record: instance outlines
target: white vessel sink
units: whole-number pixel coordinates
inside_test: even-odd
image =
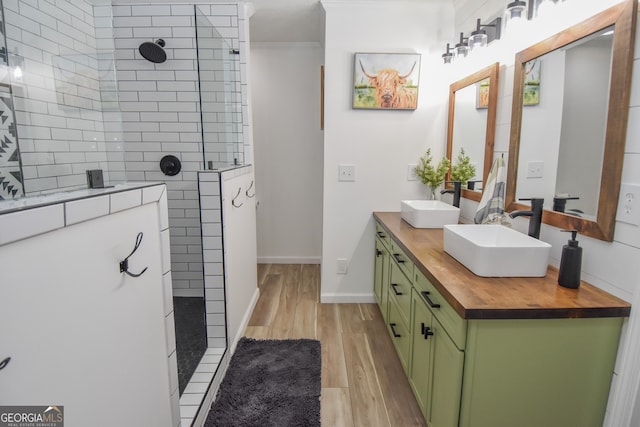
[[[445,225],[444,230],[444,250],[478,276],[489,277],[542,277],[546,275],[551,246],[547,243],[501,225],[462,224],[460,225]]]
[[[441,228],[447,224],[457,224],[459,219],[460,209],[444,202],[437,200],[405,200],[401,202],[401,218],[416,228]]]

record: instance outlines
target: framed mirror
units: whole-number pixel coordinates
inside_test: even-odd
[[[546,199],[542,222],[564,229],[575,229],[584,235],[607,241],[613,241],[616,214],[624,156],[634,46],[637,0],[625,1],[516,54],[514,70],[514,84],[506,200],[506,210],[529,209],[527,204],[517,203],[520,198],[540,197]]]
[[[475,169],[475,175],[469,179],[471,184],[464,183],[460,196],[477,201],[481,200],[483,184],[486,180],[491,166],[493,155],[496,123],[499,67],[499,63],[495,63],[464,78],[450,85],[447,143],[447,157],[452,163],[452,168],[462,149],[469,158],[470,163]],[[446,180],[451,181],[451,169]],[[450,183],[446,187],[451,188]]]

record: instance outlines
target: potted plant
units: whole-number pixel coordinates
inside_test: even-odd
[[[450,161],[445,157],[443,157],[435,168],[432,164],[432,157],[429,148],[426,152],[419,160],[419,164],[415,167],[415,174],[420,178],[421,182],[429,187],[431,194],[431,199],[435,199],[437,189],[441,186],[444,181],[450,166]]]
[[[457,158],[457,163],[453,164],[451,168],[451,181],[460,181],[463,187],[467,187],[468,181],[473,178],[476,174],[476,168],[471,163],[471,159],[466,154],[462,147],[459,154]]]

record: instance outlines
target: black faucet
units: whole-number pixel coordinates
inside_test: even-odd
[[[441,194],[450,193],[454,194],[453,199],[453,206],[460,208],[461,186],[461,182],[459,181],[447,181],[447,183],[453,184],[454,188],[445,189],[441,191]]]
[[[475,190],[475,184],[477,183],[481,183],[484,181],[480,180],[471,180],[467,181],[467,189],[472,191]]]
[[[557,212],[565,212],[566,204],[568,200],[577,200],[580,198],[575,196],[573,197],[569,196],[563,197],[559,196],[555,196],[553,199],[553,210]]]
[[[511,218],[515,218],[521,216],[530,216],[529,224],[528,235],[537,239],[539,239],[542,219],[543,206],[544,204],[544,199],[540,198],[529,198],[527,199],[519,199],[520,201],[531,200],[531,210],[527,211],[522,210],[518,210],[514,211],[509,214]]]

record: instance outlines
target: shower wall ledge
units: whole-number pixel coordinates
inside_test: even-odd
[[[117,185],[113,187],[100,189],[87,189],[50,194],[0,202],[0,246],[82,222],[150,203],[166,204],[166,196],[162,197],[166,191],[164,183],[138,183],[132,182]],[[160,212],[161,229],[168,228],[168,219],[167,210],[161,207]]]

